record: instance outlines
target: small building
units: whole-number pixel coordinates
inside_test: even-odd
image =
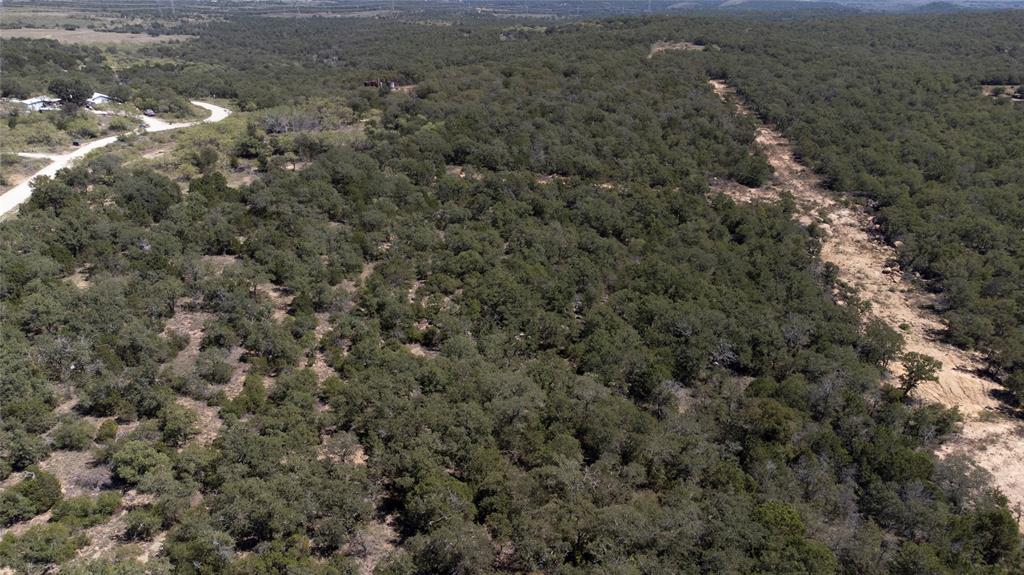
[[[112,103],[114,100],[109,96],[98,92],[94,92],[90,98],[88,98],[87,103],[88,106],[93,106]]]
[[[60,103],[60,99],[50,96],[43,95],[19,101],[31,111],[43,111],[59,109]]]

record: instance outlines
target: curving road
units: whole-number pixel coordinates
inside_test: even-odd
[[[110,136],[85,143],[70,152],[62,154],[20,153],[22,157],[50,159],[52,162],[0,196],[0,217],[12,212],[22,203],[28,200],[32,192],[32,180],[40,176],[53,176],[60,170],[70,165],[73,161],[86,155],[93,151],[111,144],[117,140],[119,136]],[[189,127],[201,123],[209,123],[218,122],[229,116],[231,111],[225,108],[204,102],[196,101],[190,101],[194,105],[210,111],[210,115],[205,119],[198,121],[175,123],[169,123],[157,118],[142,116],[145,132],[158,132]]]

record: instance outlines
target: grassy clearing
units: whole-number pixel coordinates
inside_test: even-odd
[[[118,116],[98,116],[82,110],[69,114],[62,111],[26,112],[21,108],[13,122],[9,113],[16,108],[11,104],[0,106],[0,111],[5,121],[0,124],[0,153],[36,152],[47,153],[55,153],[65,151],[72,146],[74,141],[84,141],[124,132],[133,128],[137,124],[129,119]]]
[[[34,173],[46,165],[48,161],[44,159],[29,158],[25,158],[12,154],[5,153],[0,155],[0,193],[22,182],[27,177]]]
[[[62,43],[85,44],[98,44],[102,45],[113,44],[121,45],[126,44],[135,45],[161,43],[190,40],[193,36],[179,35],[169,35],[153,36],[146,34],[107,32],[84,29],[69,30],[60,28],[16,28],[18,29],[0,29],[0,38],[52,39]]]

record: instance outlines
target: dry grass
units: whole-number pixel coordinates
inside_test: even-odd
[[[207,255],[200,258],[200,259],[214,274],[219,275],[229,266],[233,265],[240,261],[239,257],[231,255]]]
[[[17,159],[8,164],[3,165],[1,173],[3,183],[0,187],[0,193],[16,186],[47,165],[50,161],[40,158],[32,158],[16,157]]]
[[[52,39],[62,43],[77,44],[131,44],[135,45],[161,43],[190,40],[193,36],[181,35],[173,35],[151,36],[147,34],[101,32],[88,29],[67,30],[59,28],[19,28],[17,29],[0,29],[0,38]]]

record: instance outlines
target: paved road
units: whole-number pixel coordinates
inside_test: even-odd
[[[119,136],[111,136],[88,142],[65,154],[55,154],[23,153],[18,155],[31,158],[48,158],[52,162],[19,184],[0,196],[0,218],[14,210],[22,203],[28,200],[32,192],[32,180],[39,176],[53,176],[60,170],[68,166],[75,160],[84,156],[97,149],[110,145],[117,140]],[[204,102],[192,101],[192,104],[210,111],[210,116],[200,121],[177,123],[171,123],[152,117],[142,117],[146,132],[156,132],[189,127],[201,123],[221,121],[232,113],[228,109]]]

